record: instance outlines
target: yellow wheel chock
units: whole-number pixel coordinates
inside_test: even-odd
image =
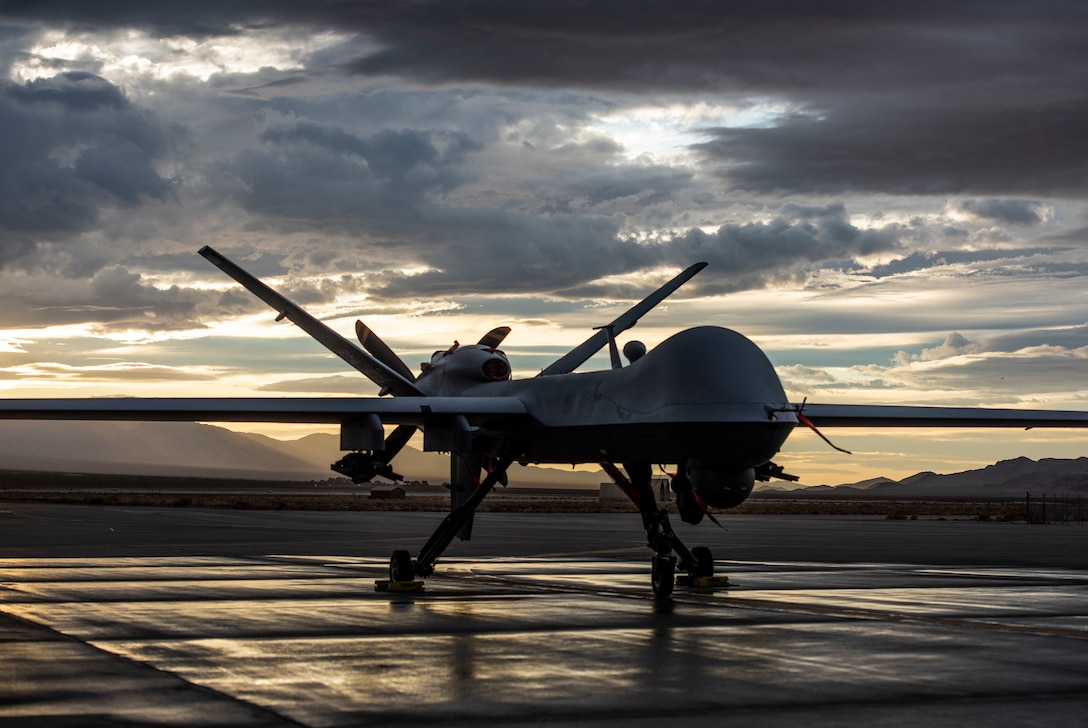
[[[424,592],[425,582],[421,580],[403,581],[377,580],[374,583],[375,587],[375,591],[384,592]]]

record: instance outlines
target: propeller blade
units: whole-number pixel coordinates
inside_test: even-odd
[[[610,338],[634,326],[638,320],[705,267],[707,263],[701,262],[692,265],[630,309],[610,324],[601,328],[598,332],[564,356],[543,370],[538,376],[570,373],[608,344]]]
[[[397,395],[419,396],[423,394],[413,383],[378,360],[370,356],[298,306],[210,247],[206,245],[197,252],[204,257],[279,313],[277,320],[287,318],[328,349],[369,378],[380,387]]]
[[[390,462],[403,448],[419,428],[413,425],[398,425],[385,439],[385,449],[382,454],[386,463]]]
[[[497,348],[511,331],[510,327],[506,326],[502,326],[493,329],[480,339],[477,345],[485,346],[492,349]]]
[[[376,359],[409,381],[414,382],[416,378],[412,371],[402,359],[381,339],[361,321],[357,320],[355,324],[356,335],[363,347]]]

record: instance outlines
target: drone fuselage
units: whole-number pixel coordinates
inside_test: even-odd
[[[524,462],[554,463],[621,462],[676,463],[692,460],[735,468],[753,468],[768,462],[777,452],[797,423],[796,415],[786,410],[787,398],[771,363],[755,344],[737,332],[720,327],[698,327],[675,334],[632,364],[618,369],[489,382],[468,382],[456,391],[449,389],[435,394],[481,397],[494,396],[515,398],[523,402],[533,424],[513,432],[507,428],[489,434],[485,425],[479,435],[496,437],[508,451],[518,452]],[[458,350],[448,357],[451,362],[464,354],[473,357],[473,371],[477,370],[475,359],[486,359],[481,352]]]

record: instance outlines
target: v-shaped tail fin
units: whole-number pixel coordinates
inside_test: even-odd
[[[543,370],[539,376],[570,373],[609,343],[610,338],[634,326],[638,320],[708,265],[704,261],[692,265],[630,309],[610,324],[600,328],[595,334],[570,352]]]

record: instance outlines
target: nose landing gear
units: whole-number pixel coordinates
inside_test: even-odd
[[[421,550],[418,558],[413,560],[408,550],[395,550],[390,558],[389,580],[375,582],[375,589],[382,591],[419,591],[423,589],[424,582],[416,577],[425,577],[433,574],[436,561],[457,535],[464,533],[465,526],[470,524],[476,509],[493,487],[503,479],[514,458],[504,455],[493,463],[494,467],[482,482],[477,483],[474,489],[454,508],[438,527]]]

